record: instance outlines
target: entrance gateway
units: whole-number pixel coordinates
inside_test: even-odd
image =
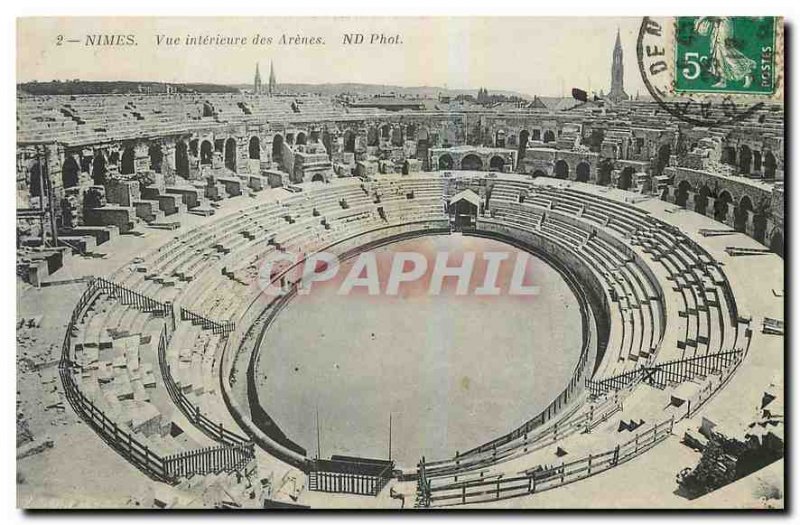
[[[478,211],[480,206],[480,197],[473,190],[467,189],[458,193],[451,198],[448,204],[448,212],[450,219],[451,231],[463,231],[463,229],[472,229],[476,228]]]

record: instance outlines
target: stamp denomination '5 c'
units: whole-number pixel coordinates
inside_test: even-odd
[[[756,95],[770,95],[774,93],[777,84],[775,79],[776,17],[726,17],[706,16],[702,17],[677,17],[675,28],[675,63],[674,90],[678,93],[736,93]]]

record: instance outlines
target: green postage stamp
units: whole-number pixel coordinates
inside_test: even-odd
[[[756,95],[772,95],[777,87],[776,75],[776,17],[725,17],[707,16],[703,17],[677,17],[675,28],[675,63],[674,90],[680,93],[736,93]]]

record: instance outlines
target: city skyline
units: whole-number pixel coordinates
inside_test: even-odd
[[[196,19],[172,18],[150,19],[82,19],[79,25],[73,20],[29,19],[19,26],[18,38],[37,43],[38,49],[29,50],[17,59],[17,82],[64,80],[223,84],[237,86],[252,85],[255,62],[274,63],[281,69],[277,84],[333,84],[346,83],[469,90],[511,91],[530,96],[568,96],[573,86],[591,92],[610,91],[612,54],[618,29],[624,53],[624,86],[630,97],[645,91],[636,66],[635,45],[639,22],[637,18],[593,19],[488,18],[470,19],[455,18],[269,19]],[[237,35],[246,42],[244,46],[204,46],[156,44],[156,35],[177,36],[185,41],[187,36],[229,37]],[[87,48],[83,40],[96,29],[97,34],[135,34],[136,45]],[[340,41],[345,34],[401,35],[402,44],[378,45],[345,45]],[[281,37],[321,38],[324,44],[277,45]],[[271,45],[251,45],[256,36],[273,38]],[[77,41],[53,46],[53,34]],[[471,49],[471,63],[464,63],[462,49]],[[329,62],[342,63],[342,67],[328,67]]]

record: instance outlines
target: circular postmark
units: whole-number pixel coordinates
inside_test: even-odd
[[[644,17],[640,26],[637,41],[637,61],[642,80],[647,90],[660,107],[679,120],[697,126],[710,127],[736,123],[747,119],[765,108],[765,101],[756,97],[743,95],[733,89],[727,90],[722,88],[712,92],[689,92],[676,90],[674,80],[677,67],[675,19]],[[704,61],[699,63],[697,67],[706,67]],[[722,86],[719,82],[713,87]]]

